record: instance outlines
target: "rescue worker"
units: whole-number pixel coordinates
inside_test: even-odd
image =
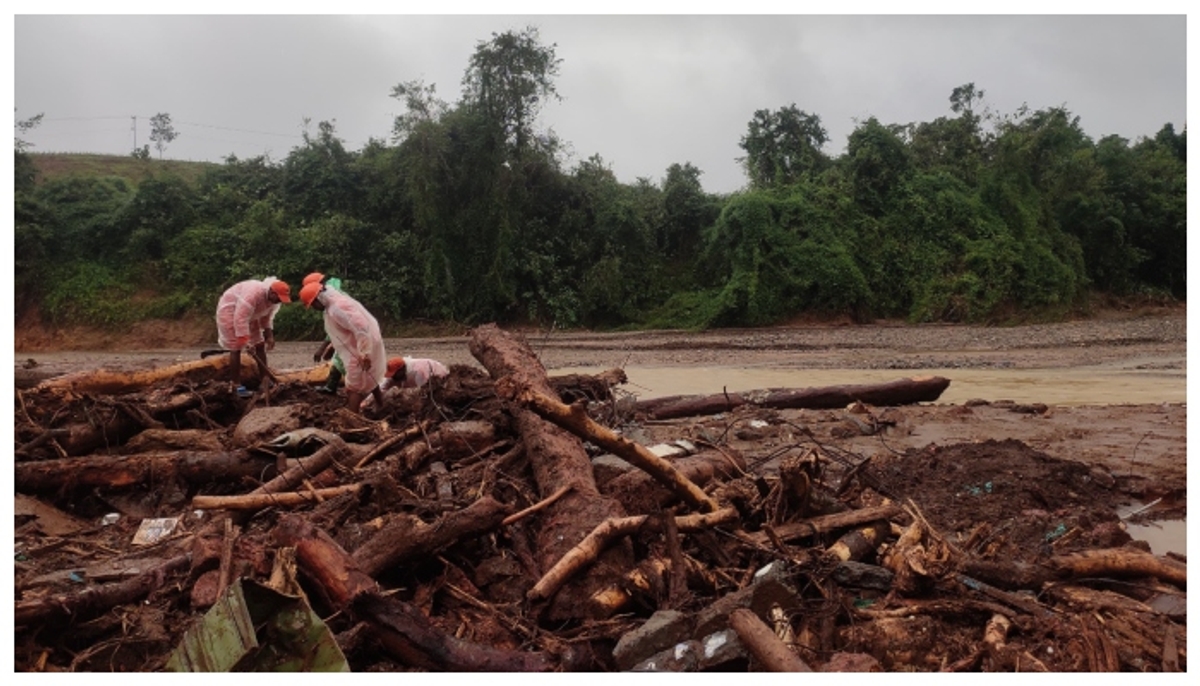
[[[392,388],[419,388],[428,383],[430,379],[444,377],[449,374],[448,368],[440,362],[432,359],[424,358],[405,357],[392,357],[388,362],[386,377],[381,385],[381,390],[386,391]]]
[[[314,363],[320,363],[323,359],[330,361],[331,365],[326,384],[317,388],[319,392],[335,395],[345,374],[345,366],[343,361],[331,344],[328,334],[313,356]],[[303,281],[302,286],[315,282],[322,283],[331,288],[343,292],[341,281],[338,277],[327,277],[319,272],[313,272],[306,276]]]
[[[385,377],[387,359],[378,322],[360,303],[348,295],[314,280],[303,286],[300,292],[300,299],[305,306],[322,312],[325,330],[337,355],[341,356],[346,368],[347,408],[361,414],[362,402],[369,394],[379,407],[383,407],[383,397],[379,386]]]
[[[267,365],[267,351],[274,349],[273,321],[282,303],[291,303],[290,288],[286,283],[272,276],[262,280],[252,279],[243,281],[233,285],[222,294],[216,310],[216,320],[218,332],[218,343],[222,349],[229,351],[229,377],[232,388],[239,388],[241,381],[241,351],[249,346],[259,368],[259,381],[271,373]]]

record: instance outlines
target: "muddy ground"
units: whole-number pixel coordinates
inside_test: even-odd
[[[848,448],[861,452],[902,450],[936,444],[1012,438],[1059,457],[1104,467],[1145,484],[1144,493],[1181,494],[1186,484],[1186,354],[1186,309],[1182,307],[1103,311],[1088,319],[1060,323],[1005,327],[950,325],[911,326],[888,322],[872,325],[811,324],[763,329],[709,331],[701,333],[661,332],[596,333],[523,331],[544,367],[552,374],[559,370],[631,368],[822,370],[895,370],[894,378],[932,373],[947,376],[960,402],[924,404],[904,409],[901,423],[879,436],[849,438]],[[197,359],[201,350],[213,347],[207,322],[147,324],[125,335],[87,331],[49,331],[29,321],[16,332],[15,375],[32,380],[89,369],[131,370],[167,366]],[[1032,388],[1018,404],[1048,404],[1046,413],[1013,412],[1004,402],[1013,399],[985,384],[972,386],[964,398],[953,371],[965,374],[986,370],[992,380],[1007,372],[1037,370],[1044,378],[1044,394]],[[386,339],[388,354],[430,357],[448,364],[481,366],[469,353],[466,332],[453,337]],[[1121,383],[1060,404],[1057,383],[1063,374],[1109,373],[1122,372]],[[311,368],[316,342],[281,342],[270,355],[271,366],[281,369]],[[661,386],[650,387],[633,371],[623,392],[643,400],[670,392]],[[842,421],[835,414],[799,411],[783,418],[797,423]],[[711,387],[692,383],[693,393],[719,393],[724,389],[715,376]],[[790,387],[820,386],[789,374]],[[867,383],[842,372],[843,383]],[[669,439],[670,426],[652,432]],[[990,404],[965,406],[977,398]]]
[[[1159,502],[1130,521],[1186,518],[1186,403],[1177,401],[1179,387],[1186,384],[1186,311],[1177,308],[1151,312],[1115,312],[1085,321],[1014,327],[807,324],[763,330],[602,334],[526,331],[524,336],[546,370],[659,367],[860,370],[895,370],[897,378],[936,371],[954,383],[954,370],[1044,370],[1049,385],[1060,371],[1112,368],[1133,372],[1131,382],[1165,389],[1161,401],[1127,404],[1119,387],[1092,402],[1046,403],[995,396],[984,386],[970,401],[849,409],[770,410],[746,406],[714,415],[657,421],[629,410],[640,395],[637,376],[618,389],[607,423],[644,445],[685,440],[735,451],[757,477],[777,478],[780,463],[817,450],[822,456],[819,481],[843,489],[838,497],[861,508],[881,498],[916,503],[934,528],[968,552],[988,560],[1033,562],[1052,555],[1102,548],[1150,548],[1131,539],[1119,514],[1143,503]],[[59,626],[17,632],[17,671],[144,671],[161,669],[178,633],[201,612],[177,584],[173,593],[159,591],[143,607],[130,606],[62,631]],[[193,361],[210,344],[195,327],[155,337],[148,329],[137,332],[138,346],[127,338],[18,332],[14,368],[17,384],[88,369],[135,370]],[[899,657],[877,645],[887,637],[871,634],[865,617],[861,630],[842,626],[832,638],[832,607],[825,605],[827,636],[800,653],[815,669],[831,668],[837,653],[870,653],[885,671],[934,671],[947,668],[1012,670],[1013,665],[978,657],[978,622],[966,616],[931,628],[933,638]],[[39,543],[36,523],[18,516],[17,601],[71,589],[71,583],[53,573],[128,548],[136,517],[74,537]],[[1159,662],[1147,663],[1147,650],[1119,649],[1109,663],[1069,648],[1094,626],[1024,626],[1012,640],[1052,671],[1165,670],[1166,648],[1148,649]],[[170,516],[184,510],[192,490],[114,496],[103,493],[48,501],[84,520],[94,521],[116,506],[144,516]],[[396,428],[412,421],[401,406],[371,417],[365,427],[348,426],[339,409],[341,399],[291,387],[276,395],[272,404],[301,403],[313,425],[368,433],[382,421]],[[422,588],[427,576],[402,579],[418,592],[413,600],[450,630],[515,645],[523,642],[487,620],[472,626],[470,609]],[[388,353],[438,358],[466,380],[481,370],[463,336],[387,340]],[[552,637],[573,641],[586,634],[613,642],[646,619],[653,603],[644,602],[607,623]],[[404,669],[370,645],[348,642],[347,655],[355,672]],[[275,369],[311,368],[315,342],[284,342],[270,356]],[[337,538],[350,551],[381,512],[377,507],[341,517]],[[470,574],[478,560],[464,550],[439,559]],[[770,560],[760,550],[729,565],[750,571]],[[49,419],[55,409],[30,399],[26,410]],[[522,487],[492,485],[514,500],[529,499]],[[425,495],[432,483],[425,474],[404,484]],[[686,609],[701,608],[713,598],[696,590]],[[491,603],[505,600],[498,587],[479,591]],[[852,467],[869,459],[870,472],[851,479]],[[888,599],[869,594],[859,600],[883,608]],[[589,669],[614,669],[602,656]],[[18,445],[29,440],[18,417]],[[1177,635],[1186,643],[1185,620]],[[763,521],[746,521],[755,530]]]

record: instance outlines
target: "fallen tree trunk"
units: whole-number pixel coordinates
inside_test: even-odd
[[[768,672],[812,672],[813,670],[781,640],[775,634],[753,611],[745,608],[739,608],[730,613],[729,624],[750,652]]]
[[[335,610],[346,610],[356,619],[367,622],[376,638],[389,653],[407,665],[419,668],[452,671],[547,671],[553,668],[553,661],[543,653],[505,651],[457,639],[436,628],[420,611],[405,602],[381,595],[381,589],[333,539],[302,516],[288,514],[279,521],[272,533],[273,539],[281,545],[294,547],[299,566],[316,584],[326,603]]]
[[[446,422],[437,426],[435,430],[425,436],[425,440],[415,441],[401,449],[396,455],[397,477],[403,476],[417,469],[433,455],[437,455],[439,460],[448,464],[473,455],[495,444],[497,440],[495,428],[489,421],[464,421],[462,422]]]
[[[116,488],[181,479],[189,483],[202,484],[214,481],[235,481],[245,477],[260,478],[267,469],[274,470],[273,462],[265,461],[244,450],[216,453],[210,452],[180,451],[168,453],[147,453],[123,456],[81,457],[18,463],[15,467],[15,490],[19,492],[34,493],[97,487],[104,488]]]
[[[143,423],[128,413],[114,407],[107,407],[101,412],[90,412],[94,420],[87,423],[74,423],[53,430],[66,432],[56,437],[56,441],[66,454],[72,456],[86,455],[100,449],[119,446],[143,429]]]
[[[572,432],[577,436],[611,452],[644,471],[690,506],[702,512],[712,512],[718,508],[717,503],[692,481],[682,474],[668,461],[652,452],[644,446],[630,440],[597,423],[588,416],[582,403],[567,405],[529,388],[520,388],[512,386],[505,380],[497,383],[497,392],[500,396],[532,409],[544,418]]]
[[[1082,552],[1053,556],[1044,564],[1034,564],[985,560],[966,558],[960,564],[961,571],[969,576],[1009,590],[1027,589],[1038,590],[1051,581],[1094,576],[1105,577],[1151,576],[1186,589],[1186,564],[1170,558],[1127,548],[1080,551]]]
[[[630,514],[649,514],[676,501],[678,493],[666,488],[647,472],[631,470],[605,483],[601,492],[620,501]],[[717,479],[727,479],[741,474],[747,468],[744,459],[739,455],[730,451],[710,450],[672,460],[671,465],[685,478],[701,487]]]
[[[288,507],[319,502],[349,492],[356,492],[362,488],[362,484],[350,484],[343,486],[293,492],[277,492],[224,496],[212,496],[196,495],[192,501],[192,507],[199,510],[210,509],[243,510],[258,510],[270,507]]]
[[[446,514],[433,524],[426,524],[414,515],[400,514],[354,551],[353,557],[359,568],[373,577],[402,562],[431,554],[461,539],[472,537],[497,529],[511,511],[510,507],[488,496],[484,496],[464,509]]]
[[[89,394],[96,395],[117,395],[141,391],[156,384],[172,379],[185,379],[196,383],[222,378],[229,366],[229,355],[221,354],[193,361],[162,367],[132,371],[113,371],[101,369],[58,376],[43,381],[34,387],[33,391],[47,391],[64,396]],[[328,374],[328,365],[313,368],[275,372],[280,383],[299,382],[315,385],[325,382]],[[253,356],[243,352],[240,371],[242,383],[259,379],[257,362]]]
[[[888,504],[815,517],[802,521],[786,523],[772,528],[775,534],[782,541],[789,542],[837,530],[889,519],[903,512],[902,506],[894,504]],[[745,535],[745,539],[759,546],[768,546],[771,542],[769,535],[763,531]]]
[[[596,375],[568,374],[548,377],[548,382],[555,392],[555,396],[567,404],[576,400],[605,401],[612,400],[612,387],[627,383],[627,377],[623,369],[615,368]]]
[[[87,588],[78,592],[48,596],[28,601],[17,602],[14,612],[15,626],[25,626],[69,619],[80,621],[93,617],[119,605],[135,601],[163,586],[167,575],[189,568],[192,557],[189,553],[169,559],[158,567],[129,580]]]
[[[320,436],[327,443],[310,456],[299,460],[296,465],[253,490],[249,495],[258,495],[293,491],[306,479],[319,480],[324,471],[336,464],[348,469],[354,467],[358,461],[360,453],[358,448],[352,449],[340,436],[326,432],[320,432]]]
[[[875,406],[891,406],[936,401],[950,384],[949,378],[935,377],[916,377],[875,384],[849,385],[792,390],[772,390],[765,396],[752,398],[755,405],[774,409],[825,409],[842,408],[856,401]]]
[[[1061,576],[1073,577],[1116,576],[1122,577],[1137,576],[1150,576],[1175,585],[1182,589],[1186,589],[1187,577],[1186,564],[1169,558],[1126,548],[1113,549],[1089,550],[1052,557],[1048,563]]]
[[[746,397],[739,394],[732,394],[725,393],[705,396],[691,397],[684,397],[669,403],[660,403],[644,406],[640,404],[635,409],[645,413],[650,419],[670,419],[684,417],[709,415],[728,412],[747,403]]]
[[[379,642],[393,654],[408,656],[409,664],[426,669],[438,669],[454,672],[545,672],[554,670],[555,664],[545,653],[508,651],[462,640],[434,628],[420,611],[409,604],[371,592],[357,595],[350,608],[355,617],[370,624]]]
[[[566,495],[545,509],[538,518],[536,556],[540,569],[549,569],[593,529],[605,520],[622,517],[625,513],[619,502],[601,495],[596,486],[590,460],[580,440],[572,434],[541,418],[534,411],[513,405],[510,410],[525,448],[541,498],[546,498],[564,488],[570,488]],[[501,330],[492,323],[473,329],[469,344],[470,352],[488,371],[495,381],[509,376],[517,386],[530,388],[544,395],[553,395],[543,367],[527,343]],[[588,598],[615,581],[618,571],[633,567],[632,551],[626,546],[610,549],[606,554],[607,565],[595,565],[571,591],[558,594],[549,611],[551,620],[581,618]]]
[[[614,540],[632,534],[645,524],[650,515],[642,515],[608,520],[600,524],[551,568],[526,594],[531,601],[549,598],[574,574],[597,559]],[[735,508],[729,507],[707,513],[690,515],[674,518],[680,533],[699,531],[736,520],[739,515]]]
[[[773,409],[830,409],[844,407],[856,401],[877,406],[890,406],[936,401],[951,382],[943,377],[914,377],[876,384],[848,385],[799,389],[770,389],[737,393],[727,393],[704,396],[675,396],[638,402],[635,409],[649,418],[657,420],[716,414],[732,410],[743,405],[751,405]]]

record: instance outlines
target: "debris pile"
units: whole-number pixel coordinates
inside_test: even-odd
[[[847,430],[887,433],[905,404],[935,400],[948,380],[911,379],[875,387],[801,390],[639,402],[621,390],[625,372],[549,377],[524,338],[487,324],[470,332],[469,350],[483,368],[461,365],[424,388],[392,391],[387,406],[351,414],[339,399],[316,392],[325,368],[278,373],[280,383],[244,399],[216,380],[225,356],[138,374],[100,372],[48,379],[16,394],[16,668],[28,671],[1186,671],[1186,559],[1154,555],[1130,540],[1114,510],[1121,480],[1105,472],[1040,453],[1017,441],[987,441],[863,456],[836,447],[837,431],[818,433],[783,416],[781,408],[809,407],[842,417]]]

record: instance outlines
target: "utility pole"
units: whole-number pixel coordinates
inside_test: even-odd
[[[136,125],[136,115],[131,116],[132,121],[133,141],[133,150],[135,151],[137,150]]]

